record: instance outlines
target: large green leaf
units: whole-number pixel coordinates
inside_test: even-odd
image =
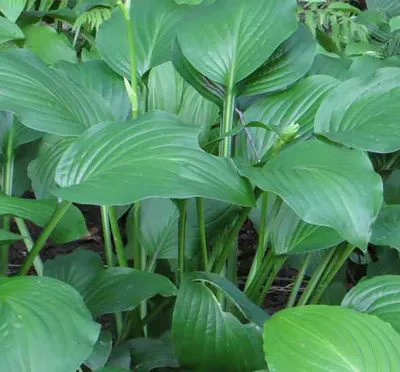
[[[395,371],[400,369],[400,335],[388,324],[373,316],[359,313],[349,309],[331,306],[304,306],[285,310],[278,313],[265,325],[264,338],[264,347],[270,371],[297,371],[318,372],[322,371],[345,372],[366,371],[370,372]]]
[[[12,233],[6,230],[0,229],[0,242],[10,244],[20,240],[24,238],[23,237],[19,235]]]
[[[387,153],[400,149],[400,131],[398,127],[398,118],[400,114],[400,109],[398,103],[400,96],[400,68],[385,68],[377,71],[375,75],[362,78],[355,78],[343,83],[330,93],[320,107],[315,120],[315,131],[334,141],[353,147],[372,152]]]
[[[286,89],[298,81],[308,72],[312,65],[315,56],[316,48],[316,43],[312,33],[306,25],[300,23],[297,32],[295,33],[277,49],[267,62],[245,80],[244,84],[245,86],[244,91],[240,94],[247,95],[253,95],[278,91]]]
[[[400,275],[385,275],[362,281],[349,291],[343,300],[341,305],[361,312],[376,316],[382,320],[389,323],[394,327],[396,331],[400,332]]]
[[[52,64],[58,61],[76,62],[77,59],[75,51],[68,38],[65,34],[58,34],[54,28],[45,24],[38,23],[23,29],[26,38],[24,46],[36,54],[47,64]]]
[[[97,370],[100,368],[104,367],[110,355],[112,348],[113,344],[112,335],[109,330],[105,330],[101,332],[92,352],[86,360],[84,364],[93,370]]]
[[[133,310],[142,302],[158,294],[166,297],[175,296],[177,291],[175,287],[167,277],[149,272],[138,271],[133,269],[120,267],[118,268],[110,268],[102,272],[92,281],[87,293],[85,300],[87,306],[95,317],[105,314]]]
[[[77,370],[80,365],[90,354],[96,342],[100,329],[100,325],[93,322],[91,316],[79,294],[68,285],[50,278],[26,277],[0,278],[0,337],[1,347],[0,370],[10,372],[39,372],[48,371],[69,372]]]
[[[372,244],[384,246],[390,246],[400,250],[400,205],[389,205],[383,207],[380,212],[376,221],[373,226],[371,239],[370,241]]]
[[[0,17],[0,44],[2,44],[12,40],[20,39],[24,39],[24,34],[20,28],[13,22],[4,17]]]
[[[284,41],[297,30],[296,7],[296,0],[282,0],[278,2],[267,0],[219,0],[212,4],[202,4],[192,8],[191,13],[182,25],[178,34],[179,43],[184,54],[193,66],[208,78],[232,88],[235,84],[247,77],[263,64]]]
[[[294,123],[300,125],[299,134],[308,134],[312,133],[314,119],[319,106],[323,100],[339,83],[336,79],[326,76],[312,76],[305,79],[289,90],[270,96],[261,99],[257,101],[246,110],[244,116],[247,123],[256,122],[260,122],[272,125],[279,125],[280,128],[284,129]],[[249,142],[249,135],[252,141],[246,145],[246,153],[248,158],[256,161],[261,158],[273,145],[277,138],[277,134],[271,131],[267,131],[263,128],[247,128],[248,136],[242,133],[240,137],[242,141]]]
[[[23,10],[26,4],[27,0],[2,0],[0,3],[0,10],[8,19],[12,21],[15,22]]]
[[[186,279],[181,285],[174,311],[172,331],[177,356],[181,366],[185,368],[205,371],[209,370],[250,372],[266,368],[262,350],[262,344],[260,328],[252,324],[246,325],[241,324],[232,314],[223,312],[219,303],[210,289],[203,284],[194,282],[190,279]]]
[[[373,262],[368,263],[367,272],[367,276],[371,278],[376,276],[387,275],[400,275],[400,255],[398,250],[392,249],[388,247],[375,247],[376,256]]]
[[[0,193],[0,215],[9,215],[18,217],[29,220],[42,227],[46,225],[52,216],[56,208],[56,200],[44,200],[44,201],[24,199],[15,197],[10,197]],[[88,232],[86,228],[86,222],[81,212],[75,206],[71,206],[67,212],[55,228],[50,238],[57,244],[62,244],[88,236]]]
[[[130,14],[131,20],[131,25],[135,40],[136,48],[137,72],[140,77],[153,67],[166,62],[171,59],[171,44],[176,34],[176,28],[186,11],[186,6],[179,6],[172,0],[131,0],[131,10]],[[101,25],[97,36],[96,43],[97,47],[105,62],[114,70],[125,77],[130,78],[131,74],[131,68],[129,46],[125,21],[121,10],[118,7],[113,13],[112,17]]]
[[[176,72],[171,62],[156,67],[151,70],[148,81],[148,110],[161,110],[176,114],[185,123],[191,126],[201,128],[200,137],[200,143],[207,141],[210,128],[217,120],[218,112],[218,107],[210,101],[204,98]]]
[[[276,217],[273,221],[270,227],[271,231],[271,246],[276,254],[297,254],[330,248],[344,240],[334,229],[328,227],[309,224],[300,219],[288,205],[283,204]]]
[[[283,151],[271,160],[262,168],[242,168],[241,173],[246,176],[261,189],[278,194],[304,221],[312,224],[335,228],[342,238],[365,250],[369,241],[371,225],[379,211],[382,201],[382,180],[375,172],[367,155],[359,151],[340,148],[314,140],[292,146]]]
[[[55,177],[55,172],[59,161],[64,153],[76,139],[75,137],[62,137],[51,135],[46,135],[41,142],[39,149],[39,156],[29,164],[28,171],[28,175],[32,182],[32,186],[35,193],[36,198],[41,199],[52,197],[51,191],[56,188]]]
[[[366,0],[368,7],[369,10],[379,11],[383,11],[387,13],[392,17],[398,15],[400,15],[400,3],[394,0]]]
[[[250,185],[238,175],[236,167],[230,159],[213,157],[199,149],[197,137],[199,130],[181,123],[175,116],[161,111],[141,116],[140,120],[104,125],[98,125],[81,136],[63,155],[56,171],[56,181],[61,187],[55,193],[63,199],[92,204],[121,205],[152,197],[185,198],[200,196],[242,205],[253,205],[254,198]]]
[[[72,80],[76,84],[94,90],[102,96],[106,104],[110,109],[117,120],[125,120],[127,117],[131,107],[130,101],[128,96],[123,78],[112,70],[106,63],[100,60],[95,60],[76,65],[68,63],[58,63],[55,67],[58,71],[64,74],[67,78]]]
[[[346,59],[342,58],[336,58],[322,54],[317,54],[314,61],[313,65],[310,71],[309,70],[309,75],[327,75],[336,78],[336,79],[344,81],[350,78],[350,74],[349,69],[351,65],[351,60]]]
[[[0,65],[0,109],[14,111],[22,123],[30,128],[45,132],[67,136],[78,135],[94,124],[109,120],[113,120],[113,116],[102,98],[94,91],[77,86],[58,73],[48,68],[41,60],[28,50],[19,49],[5,52],[1,54]]]
[[[400,170],[396,169],[398,170],[395,170],[385,179],[384,184],[384,199],[387,204],[400,204]]]

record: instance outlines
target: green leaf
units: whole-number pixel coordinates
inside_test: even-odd
[[[10,197],[0,193],[0,215],[9,215],[18,217],[29,220],[39,226],[43,227],[48,223],[56,208],[57,200],[42,200],[44,201],[24,199],[15,197]],[[82,238],[89,234],[86,228],[86,223],[84,217],[77,207],[71,206],[67,212],[56,227],[51,235],[51,239],[57,244],[62,244]]]
[[[296,12],[296,0],[283,0],[278,3],[267,0],[249,0],[245,2],[241,0],[219,0],[213,4],[204,4],[193,7],[188,17],[182,25],[178,34],[179,43],[184,54],[195,68],[210,79],[225,85],[230,89],[237,83],[247,77],[262,65],[284,41],[296,31],[297,27]]]
[[[368,6],[368,10],[373,11],[378,11],[385,12],[390,16],[395,16],[400,15],[400,5],[397,1],[389,0],[366,0]]]
[[[112,367],[106,367],[96,370],[96,372],[129,372],[129,370],[125,369],[118,368]]]
[[[135,36],[137,67],[137,74],[141,77],[153,67],[166,62],[171,59],[171,44],[176,34],[176,28],[186,11],[186,7],[177,5],[173,0],[150,0],[146,1],[138,0],[131,0],[131,26]],[[114,70],[121,75],[130,79],[131,73],[129,46],[125,21],[121,9],[115,9],[111,18],[102,24],[97,35],[96,42],[97,47],[105,62]]]
[[[348,292],[342,302],[341,306],[353,309],[363,313],[377,316],[381,320],[391,324],[396,331],[400,332],[400,275],[385,275],[365,280],[360,282]]]
[[[276,255],[289,254],[296,254],[326,249],[335,246],[344,240],[334,229],[327,227],[309,224],[300,219],[289,206],[283,204],[280,209],[270,228],[271,234],[271,246]]]
[[[382,207],[378,216],[378,217],[373,226],[371,239],[370,242],[375,245],[388,246],[398,249],[400,249],[400,205],[389,205]]]
[[[31,52],[23,49],[1,52],[0,67],[0,110],[9,110],[15,112],[21,122],[30,128],[59,135],[71,136],[80,134],[92,125],[106,121],[113,120],[112,114],[107,110],[107,106],[98,94],[90,90],[77,86],[46,66],[42,61]]]
[[[315,120],[315,131],[334,141],[342,143],[348,146],[357,148],[367,151],[382,153],[388,153],[400,149],[400,130],[397,129],[400,110],[398,103],[400,96],[400,68],[385,68],[377,71],[374,76],[370,76],[363,78],[355,78],[343,83],[331,92],[320,107]]]
[[[2,0],[0,4],[0,10],[4,15],[4,16],[10,20],[10,21],[15,22],[23,10],[26,4],[26,0]]]
[[[128,268],[109,268],[101,273],[92,281],[85,300],[87,306],[95,317],[105,314],[133,310],[142,302],[158,294],[166,297],[175,296],[177,291],[175,287],[169,279],[161,275],[148,272],[143,272]]]
[[[105,330],[101,332],[92,352],[86,360],[84,364],[93,370],[97,370],[100,368],[104,367],[110,355],[112,348],[113,341],[111,331]]]
[[[93,322],[90,314],[78,293],[69,286],[50,278],[26,277],[0,278],[0,306],[2,310],[0,316],[0,340],[2,347],[2,356],[0,360],[0,370],[10,372],[39,372],[48,371],[69,372],[77,370],[80,365],[90,354],[97,340],[100,329],[100,325]]]
[[[129,98],[127,94],[125,84],[123,78],[108,67],[106,63],[100,60],[95,60],[76,65],[68,63],[60,63],[55,66],[56,70],[64,74],[66,78],[70,79],[76,84],[93,90],[102,96],[105,105],[109,107],[115,118],[119,120],[125,120],[130,112],[131,106]]]
[[[185,198],[200,196],[241,205],[253,205],[254,198],[250,185],[238,175],[236,167],[230,159],[214,157],[200,150],[197,138],[199,129],[189,128],[172,115],[164,112],[157,112],[141,116],[139,120],[105,125],[98,125],[81,136],[63,155],[56,171],[56,182],[62,187],[55,192],[61,198],[90,204],[121,205],[152,197]],[[123,175],[123,183],[119,175]]]
[[[289,371],[293,370],[313,372],[328,371],[366,371],[370,372],[395,371],[400,368],[400,335],[388,324],[373,316],[359,313],[349,309],[331,306],[303,306],[281,311],[266,323],[264,333],[264,348],[270,371]]]
[[[369,75],[374,75],[376,71],[381,68],[388,67],[400,67],[400,60],[396,58],[391,58],[383,59],[371,56],[365,55],[353,59],[353,62],[349,70],[351,77],[361,77]]]
[[[367,269],[367,273],[368,277],[372,277],[384,275],[400,275],[400,260],[399,253],[397,250],[386,247],[376,247],[376,256],[375,260],[369,263]]]
[[[320,303],[326,305],[340,306],[341,303],[347,292],[345,280],[341,280],[343,281],[333,281],[326,289],[323,294],[321,298]]]
[[[316,225],[331,227],[337,231],[342,238],[365,250],[369,241],[371,225],[379,211],[382,201],[382,180],[375,172],[367,155],[359,151],[340,148],[314,140],[293,145],[280,153],[266,164],[263,168],[251,168],[241,169],[241,173],[246,176],[261,189],[278,194],[305,222]]]
[[[36,54],[47,64],[52,64],[58,61],[76,62],[77,59],[75,51],[66,35],[61,33],[59,35],[53,27],[39,23],[25,28],[23,29],[26,38],[24,46]]]
[[[185,275],[187,278],[195,282],[201,282],[210,284],[220,290],[224,295],[228,297],[243,314],[247,319],[259,326],[262,327],[269,318],[268,314],[258,306],[251,301],[235,285],[225,278],[217,274],[206,272],[193,272]]]
[[[32,182],[32,186],[35,193],[36,198],[40,199],[44,199],[53,197],[52,192],[56,187],[56,184],[54,178],[57,165],[62,156],[72,143],[74,143],[76,139],[75,137],[60,137],[52,135],[46,135],[41,142],[39,149],[39,156],[29,164],[28,171],[28,175]]]
[[[23,239],[23,237],[19,235],[12,233],[6,230],[0,229],[0,242],[2,243],[11,244],[22,239]]]
[[[384,198],[386,203],[389,204],[400,204],[400,170],[394,170],[385,181],[384,184]]]
[[[96,277],[102,273],[104,265],[100,256],[95,252],[83,249],[78,249],[73,251],[73,253],[66,255],[59,255],[54,259],[45,261],[43,275],[55,278],[68,284],[73,287],[84,297],[87,295],[91,284]]]
[[[313,63],[316,51],[316,44],[313,35],[307,26],[300,23],[297,31],[275,51],[268,61],[264,64],[243,82],[245,88],[241,95],[253,95],[265,93],[269,93],[286,89],[302,78],[310,69]]]
[[[394,17],[390,19],[390,28],[392,32],[394,32],[400,30],[400,15],[395,17]]]
[[[315,58],[314,63],[310,71],[309,70],[309,75],[327,75],[343,81],[348,80],[350,77],[349,69],[351,65],[351,60],[346,59],[342,58],[335,58],[325,55],[321,54],[317,54]]]
[[[217,121],[218,113],[218,107],[210,101],[205,99],[176,72],[171,62],[158,66],[152,69],[149,75],[148,84],[148,102],[147,107],[149,111],[154,110],[160,110],[169,112],[175,114],[185,123],[192,127],[201,128],[200,137],[200,143],[205,143],[208,139],[211,126]]]
[[[241,324],[232,314],[223,312],[220,305],[211,290],[203,284],[193,282],[191,279],[186,279],[181,285],[174,311],[172,328],[174,344],[179,362],[183,368],[193,369],[205,371],[209,370],[251,372],[258,369],[266,368],[262,350],[261,333],[259,327],[252,324],[246,325]]]
[[[244,116],[246,123],[255,122],[260,122],[278,126],[283,130],[294,123],[300,125],[299,135],[304,135],[312,133],[314,119],[319,106],[323,100],[339,83],[336,79],[326,76],[312,76],[305,79],[293,87],[285,91],[261,99],[257,101],[246,110]],[[267,131],[262,128],[247,128],[248,135],[241,134],[240,138],[244,142],[245,150],[248,159],[255,161],[262,158],[265,153],[272,147],[277,139],[277,134],[272,131]],[[249,136],[252,138],[250,143]]]
[[[4,17],[0,17],[0,44],[2,44],[12,40],[22,39],[25,37],[24,34],[20,28],[13,22]]]

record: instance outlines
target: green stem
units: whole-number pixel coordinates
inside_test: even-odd
[[[142,250],[140,242],[140,203],[135,203],[133,206],[133,222],[132,235],[131,239],[132,245],[134,264],[134,268],[138,270],[145,270],[145,267],[142,266]]]
[[[274,257],[272,258],[273,264],[273,266],[271,271],[258,299],[257,303],[261,306],[261,305],[264,301],[271,287],[283,265],[286,262],[287,258],[286,256],[277,256],[279,257]]]
[[[22,276],[27,274],[32,264],[43,248],[47,240],[59,222],[63,217],[70,207],[72,203],[70,202],[63,201],[57,204],[57,207],[51,218],[44,229],[32,248],[27,257],[18,275]]]
[[[287,308],[290,308],[294,306],[302,283],[304,279],[304,277],[310,262],[312,254],[311,253],[307,253],[305,258],[299,271],[288,301]]]
[[[201,250],[202,260],[203,270],[207,272],[208,266],[208,253],[207,242],[206,231],[205,220],[204,203],[204,199],[202,198],[196,198],[196,202],[198,221],[199,231],[201,243]]]
[[[299,300],[297,306],[302,306],[306,305],[313,293],[317,287],[320,280],[331,261],[336,251],[335,248],[328,251],[324,259],[322,260],[313,274],[305,290]]]
[[[118,223],[118,220],[116,216],[115,209],[114,207],[106,207],[107,209],[110,221],[112,234],[113,234],[114,242],[116,250],[119,266],[124,267],[128,267],[128,262],[126,256],[122,238]]]
[[[235,110],[235,96],[233,93],[233,89],[228,87],[224,103],[223,112],[223,120],[220,133],[221,137],[225,136],[223,139],[220,144],[219,155],[225,157],[230,157],[232,153],[232,136],[226,136],[228,134],[232,131],[234,114]]]
[[[179,274],[178,279],[180,284],[182,282],[185,271],[185,260],[186,238],[186,234],[187,214],[187,210],[188,200],[179,200],[179,212],[180,212],[179,216],[178,239],[178,268]]]
[[[254,298],[254,299],[258,298],[263,282],[268,278],[268,276],[272,269],[274,264],[273,258],[273,253],[271,249],[270,249],[265,256],[258,272],[254,279],[245,291],[245,294],[250,298]]]
[[[311,298],[309,302],[310,304],[314,304],[318,303],[321,297],[327,288],[331,283],[339,271],[342,267],[347,261],[349,257],[354,250],[355,249],[355,245],[348,243],[343,250],[340,245],[335,249],[338,251],[337,259],[332,260],[332,265],[326,271],[321,279],[320,283]]]
[[[15,218],[15,221],[17,225],[18,229],[20,233],[23,237],[24,242],[27,249],[28,253],[31,252],[34,246],[34,242],[26,225],[23,219],[19,218]],[[42,276],[43,274],[43,263],[40,257],[38,256],[33,260],[33,265],[38,276]]]
[[[114,265],[114,257],[112,243],[112,237],[110,225],[110,221],[108,211],[106,206],[101,206],[102,227],[103,229],[104,246],[106,261],[108,267],[113,267]]]
[[[212,248],[209,260],[208,269],[208,271],[212,271],[212,269],[215,265],[218,258],[222,253],[223,247],[224,249],[224,244],[227,234],[227,233],[226,229],[221,232],[221,233],[216,239]]]

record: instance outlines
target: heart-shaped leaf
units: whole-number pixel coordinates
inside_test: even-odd
[[[319,372],[323,370],[330,371],[366,371],[370,372],[393,371],[400,369],[400,335],[388,324],[374,316],[359,313],[343,307],[325,306],[305,306],[287,309],[276,314],[271,320],[266,323],[264,333],[264,348],[270,370],[277,371],[300,371]]]
[[[355,78],[343,83],[331,92],[319,108],[315,121],[315,131],[334,141],[342,143],[348,146],[357,148],[367,151],[382,153],[389,153],[400,149],[400,131],[398,127],[398,118],[400,114],[400,109],[398,103],[400,96],[400,68],[385,68],[379,70],[372,76],[361,78]]]
[[[267,62],[245,80],[243,84],[246,85],[241,95],[254,95],[274,92],[286,89],[302,78],[310,69],[314,60],[316,49],[316,44],[313,35],[308,27],[301,23],[295,33],[277,49]]]
[[[23,49],[2,52],[0,62],[0,109],[13,111],[24,125],[37,130],[65,136],[79,135],[94,124],[105,121],[113,120],[113,116],[100,96],[95,92],[76,85],[66,79],[58,73],[50,69],[37,57],[33,53]]]
[[[371,225],[378,213],[382,202],[382,179],[375,173],[368,156],[359,151],[340,148],[314,140],[297,144],[283,151],[271,160],[262,168],[242,168],[241,173],[246,176],[261,189],[278,194],[305,222],[316,225],[331,227],[337,231],[341,237],[356,245],[365,251],[371,235]]]
[[[380,211],[378,217],[373,226],[371,239],[370,241],[372,244],[384,246],[390,246],[400,250],[400,233],[399,229],[400,223],[400,205],[389,205],[383,207]]]
[[[341,305],[361,312],[376,316],[382,320],[389,323],[394,327],[396,331],[400,332],[400,276],[396,275],[385,275],[362,281],[354,287],[348,292],[343,300]]]
[[[18,217],[29,220],[43,228],[51,218],[56,208],[57,200],[42,200],[44,201],[24,199],[15,197],[10,197],[0,193],[0,215],[9,215]],[[86,228],[86,222],[81,212],[75,206],[71,206],[56,227],[51,235],[51,239],[58,244],[62,244],[85,237],[89,234]]]
[[[100,329],[100,325],[93,322],[91,316],[79,294],[70,286],[51,278],[25,277],[1,278],[0,283],[0,337],[2,352],[0,360],[0,370],[11,372],[37,372],[50,371],[69,372],[77,370],[80,365],[90,354],[97,340]]]
[[[209,370],[250,372],[266,368],[262,350],[262,344],[260,328],[252,324],[246,325],[241,324],[232,314],[223,312],[220,305],[211,290],[203,284],[194,282],[190,279],[186,279],[181,285],[174,311],[172,328],[174,343],[178,360],[183,368],[203,370]]]
[[[161,111],[141,116],[139,120],[112,124],[98,125],[81,136],[64,154],[56,170],[56,181],[60,187],[55,193],[63,199],[92,204],[121,205],[152,197],[185,198],[200,196],[241,205],[253,205],[254,198],[250,185],[238,175],[236,167],[230,159],[213,157],[199,149],[197,137],[199,130],[181,123],[175,116]]]
[[[303,80],[293,87],[285,91],[258,100],[245,111],[244,115],[246,123],[256,122],[260,122],[272,125],[278,125],[283,130],[294,123],[300,125],[299,135],[311,134],[313,129],[313,124],[316,113],[321,103],[324,99],[339,83],[336,79],[326,76],[312,76]],[[273,145],[277,138],[277,134],[272,131],[267,131],[263,128],[247,128],[248,136],[242,133],[240,137],[245,144],[245,151],[249,159],[256,161],[260,159]]]
[[[9,20],[13,22],[16,21],[19,16],[23,10],[26,4],[27,0],[2,0],[0,4],[0,10]]]
[[[4,17],[0,17],[0,44],[2,44],[12,40],[21,39],[25,38],[24,34],[20,28],[13,22]]]
[[[285,40],[297,30],[296,7],[296,0],[284,0],[277,2],[266,0],[219,0],[212,4],[202,4],[192,8],[191,13],[182,25],[178,34],[179,43],[184,54],[195,68],[210,79],[227,86],[229,90],[237,83],[247,77],[261,66]]]
[[[173,0],[148,0],[144,1],[140,0],[131,0],[130,5],[131,13],[130,11],[131,25],[135,39],[135,48],[137,64],[137,72],[140,77],[153,67],[168,61],[171,59],[171,45],[176,33],[176,28],[186,11],[186,6],[180,6]],[[128,37],[125,20],[121,10],[118,8],[114,10],[112,17],[101,25],[96,40],[96,45],[105,62],[114,70],[121,75],[130,78],[131,74],[131,67]],[[118,39],[118,43],[114,42]]]

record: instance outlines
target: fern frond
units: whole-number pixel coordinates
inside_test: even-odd
[[[75,31],[84,27],[88,28],[90,30],[94,30],[92,29],[98,30],[103,21],[108,20],[111,16],[111,9],[103,7],[97,7],[89,10],[81,14],[77,19],[73,27]]]

